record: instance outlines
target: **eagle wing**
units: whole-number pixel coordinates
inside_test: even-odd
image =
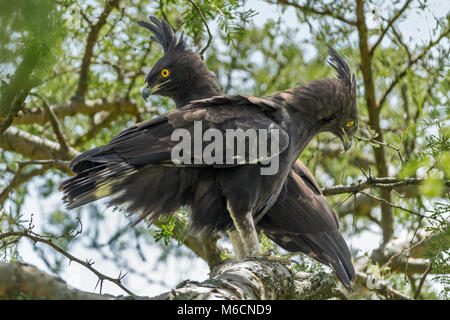
[[[301,161],[297,161],[293,166],[286,181],[285,187],[278,199],[263,218],[259,221],[258,225],[270,239],[289,252],[301,252],[326,265],[332,266],[341,282],[351,291],[351,282],[355,277],[355,271],[351,261],[351,256],[345,241],[340,234],[338,220],[335,213],[331,208],[317,183],[311,173]]]
[[[240,96],[231,96],[200,100],[167,114],[143,123],[138,124],[123,131],[115,137],[106,145],[88,151],[75,158],[71,164],[73,171],[77,173],[93,167],[100,163],[123,162],[139,167],[151,164],[160,164],[168,166],[179,166],[180,164],[172,161],[172,151],[180,140],[172,140],[172,134],[177,130],[182,130],[190,136],[201,141],[202,149],[211,142],[201,140],[203,133],[212,128],[219,131],[222,137],[226,137],[230,130],[241,130],[245,133],[250,129],[255,130],[256,140],[246,140],[249,144],[245,150],[245,158],[234,156],[235,161],[231,166],[249,163],[250,148],[258,148],[261,138],[258,134],[262,129],[267,131],[267,147],[276,142],[278,142],[278,150],[275,154],[268,153],[264,159],[255,159],[267,161],[283,152],[289,146],[289,135],[277,122],[270,112],[274,113],[274,108],[265,104],[262,99]],[[184,162],[182,166],[218,166],[215,164],[198,161],[198,155],[193,152],[188,155],[189,161]],[[232,146],[225,138],[222,143],[222,164],[226,165],[226,156]],[[196,136],[196,124],[201,123],[201,137]],[[277,133],[277,138],[271,139],[271,133]],[[190,146],[194,147],[193,138]]]

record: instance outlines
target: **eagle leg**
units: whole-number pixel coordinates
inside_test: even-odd
[[[259,254],[261,250],[256,230],[253,219],[252,211],[246,212],[244,216],[237,215],[228,203],[228,210],[233,221],[237,234],[230,237],[234,247],[237,259],[239,260],[244,257],[251,256],[255,256]],[[239,241],[235,238],[239,238],[240,242]]]
[[[239,234],[237,230],[235,229],[231,230],[228,230],[227,232],[228,236],[231,241],[235,252],[235,256],[236,260],[241,260],[244,256],[244,246],[242,242]]]

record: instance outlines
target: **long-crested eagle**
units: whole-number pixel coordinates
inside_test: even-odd
[[[340,281],[349,289],[354,272],[348,247],[338,231],[338,221],[311,173],[297,158],[316,133],[330,131],[337,135],[348,149],[358,122],[355,81],[346,63],[333,49],[329,47],[330,63],[338,72],[337,78],[314,80],[266,98],[239,96],[223,96],[212,75],[198,54],[188,50],[182,38],[177,39],[168,24],[151,17],[152,23],[138,22],[155,33],[153,39],[162,45],[165,54],[155,65],[145,79],[146,89],[142,90],[145,99],[150,93],[172,97],[179,109],[168,114],[125,130],[105,145],[83,153],[71,162],[71,168],[78,175],[61,183],[60,188],[65,194],[64,201],[70,209],[107,196],[111,205],[124,205],[128,212],[138,214],[135,224],[145,218],[150,224],[160,216],[171,214],[181,206],[190,206],[190,233],[201,238],[219,232],[228,231],[239,258],[260,252],[256,229],[262,229],[266,235],[283,248],[292,252],[302,252],[319,261],[334,268]],[[192,165],[174,163],[170,156],[175,144],[170,138],[175,129],[186,129],[192,133],[195,121],[201,121],[204,130],[211,128],[224,132],[228,129],[243,129],[254,128],[272,130],[276,128],[280,133],[280,147],[279,160],[279,172],[275,175],[261,175],[261,163],[243,163],[219,166],[204,163]]]

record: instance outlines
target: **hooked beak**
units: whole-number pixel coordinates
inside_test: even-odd
[[[151,95],[157,93],[157,92],[161,86],[162,86],[171,80],[167,80],[163,82],[155,85],[156,86],[150,87],[149,86],[147,82],[144,87],[141,90],[142,97],[143,97],[146,102],[147,102],[147,98]]]
[[[143,99],[147,102],[148,102],[147,99],[151,94],[151,90],[148,86],[147,84],[146,86],[142,87],[141,92]]]
[[[348,151],[351,147],[352,145],[352,140],[348,138],[348,136],[347,134],[343,128],[341,128],[343,134],[339,136],[343,144],[344,150],[344,152]]]

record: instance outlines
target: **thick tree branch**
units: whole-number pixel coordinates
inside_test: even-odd
[[[421,178],[407,178],[401,179],[393,177],[370,177],[364,181],[358,183],[347,185],[338,185],[331,187],[322,189],[322,192],[327,196],[340,194],[345,193],[357,193],[366,189],[374,187],[390,190],[406,186],[413,185],[418,185],[427,179]],[[445,184],[450,188],[450,181],[446,179]]]
[[[126,98],[117,98],[115,99],[97,99],[81,101],[75,100],[70,101],[64,104],[52,106],[52,110],[57,118],[60,119],[69,116],[74,116],[78,114],[93,115],[102,111],[111,112],[120,110],[123,113],[135,114],[139,108],[139,107],[136,101]],[[20,115],[14,120],[13,125],[19,125],[30,124],[47,122],[50,120],[48,114],[42,109],[37,108],[29,110],[25,113]],[[149,110],[152,111],[156,111],[156,108]]]
[[[70,160],[80,153],[71,147],[66,151],[61,149],[59,144],[45,138],[36,136],[15,127],[11,127],[0,136],[0,148],[18,153],[30,159],[37,160]]]
[[[368,42],[368,32],[365,13],[365,0],[356,0],[356,7],[357,27],[358,33],[360,54],[361,60],[361,69],[364,85],[365,100],[369,116],[369,125],[376,133],[375,141],[383,142],[383,136],[380,124],[380,110],[376,104],[375,85],[372,67],[372,57],[370,54]],[[394,231],[394,222],[391,207],[385,203],[381,203],[381,225],[383,232],[383,241],[388,242]],[[388,176],[388,168],[385,156],[384,146],[381,145],[373,148],[376,164],[377,171],[379,176]],[[390,203],[390,191],[387,189],[382,189],[380,193],[382,198]]]
[[[33,300],[37,299],[70,300],[97,300],[116,299],[118,298],[110,295],[102,295],[81,291],[70,287],[61,279],[43,272],[32,266],[16,262],[12,263],[0,263],[0,300],[32,299]]]
[[[238,262],[229,261],[217,267],[211,274],[210,279],[202,282],[186,281],[179,284],[176,289],[152,298],[135,296],[130,298],[137,299],[168,300],[181,299],[185,300],[198,299],[219,299],[223,300],[252,299],[287,299],[310,300],[338,298],[345,299],[345,295],[337,289],[335,284],[330,276],[324,272],[320,272],[311,274],[302,272],[293,272],[282,263],[264,258],[253,258]],[[38,299],[61,300],[69,299],[74,300],[90,299],[95,300],[118,300],[129,299],[129,297],[90,293],[71,288],[61,279],[43,272],[32,266],[15,262],[13,263],[0,263],[0,300],[7,299]]]
[[[118,7],[119,0],[107,0],[104,8],[102,12],[98,18],[97,23],[93,24],[87,38],[84,55],[82,61],[78,83],[78,85],[75,96],[82,98],[85,96],[88,86],[88,77],[91,61],[92,60],[94,47],[97,42],[98,36],[101,29],[106,23],[107,18],[113,9]]]
[[[239,262],[227,261],[211,271],[210,279],[200,283],[193,281],[185,281],[178,285],[176,289],[158,296],[154,299],[174,300],[175,299],[198,299],[233,300],[242,299],[246,300],[287,299],[309,300],[318,299],[345,298],[344,294],[336,289],[336,286],[330,276],[323,272],[311,274],[302,272],[294,273],[281,262],[270,260],[266,258],[249,258]]]

